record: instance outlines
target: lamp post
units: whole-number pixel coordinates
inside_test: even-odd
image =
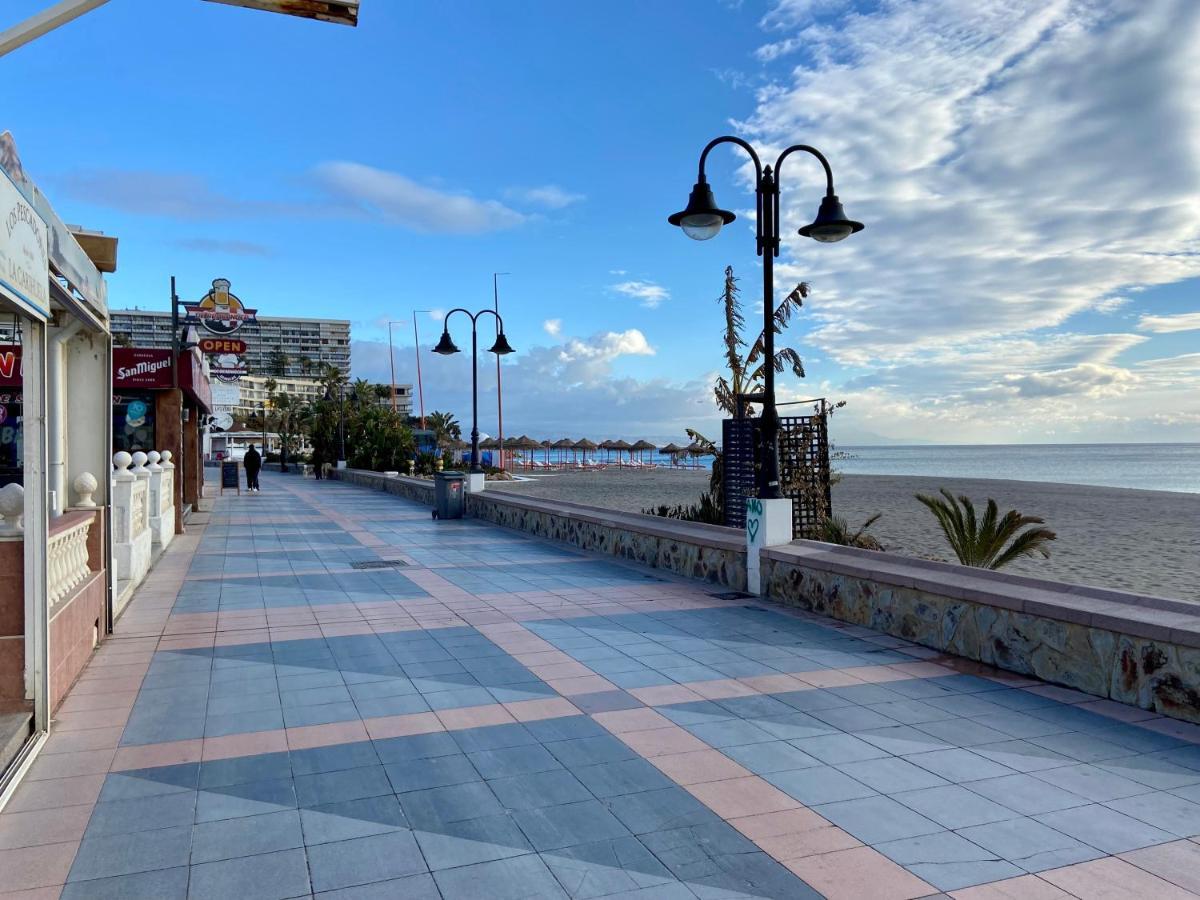
[[[437,346],[432,351],[442,355],[450,355],[461,351],[453,342],[448,331],[448,320],[454,314],[460,312],[468,316],[472,324],[472,419],[470,472],[474,475],[482,474],[479,458],[477,359],[477,322],[480,316],[490,314],[496,318],[499,331],[493,345],[488,351],[500,356],[514,352],[505,336],[502,317],[492,309],[483,309],[474,314],[463,308],[454,308],[445,315],[443,333]]]
[[[832,171],[824,155],[809,145],[792,145],[779,154],[774,167],[763,166],[755,149],[743,139],[733,136],[723,136],[710,141],[700,155],[697,181],[692,190],[686,208],[668,217],[670,224],[678,226],[693,240],[707,240],[715,237],[722,227],[735,219],[734,213],[718,208],[705,176],[705,164],[711,149],[723,143],[734,144],[744,149],[754,163],[757,205],[756,228],[756,251],[763,259],[763,292],[764,314],[763,347],[763,391],[743,398],[762,405],[763,446],[759,482],[760,498],[780,499],[778,447],[778,415],[775,396],[774,299],[773,261],[780,253],[779,208],[779,178],[782,163],[792,152],[801,151],[811,154],[821,163],[826,175],[826,193],[813,222],[799,229],[799,234],[824,243],[837,242],[865,228],[862,223],[848,219],[834,190]]]

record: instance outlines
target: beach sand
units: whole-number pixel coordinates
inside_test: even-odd
[[[1042,517],[1059,538],[1050,545],[1051,559],[1022,559],[1006,567],[1006,571],[1069,582],[1200,602],[1200,495],[1077,485],[983,479],[945,479],[910,476],[845,475],[833,490],[834,512],[855,527],[875,512],[884,515],[869,531],[892,553],[954,561],[932,514],[912,497],[917,492],[935,494],[943,486],[971,498],[981,514],[988,497],[994,497],[1003,512],[1010,508]],[[488,487],[495,489],[633,512],[660,504],[694,503],[707,484],[707,471],[606,469],[602,471],[572,472]]]

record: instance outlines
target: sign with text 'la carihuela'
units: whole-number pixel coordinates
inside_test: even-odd
[[[0,169],[0,286],[0,295],[16,305],[19,310],[32,317],[43,320],[47,317],[49,308],[49,258],[47,229],[44,221],[4,172]]]
[[[230,290],[231,282],[227,279],[219,278],[212,281],[212,289],[196,304],[185,304],[188,321],[200,324],[210,333],[223,336],[235,333],[246,323],[257,323],[256,310],[248,309]]]

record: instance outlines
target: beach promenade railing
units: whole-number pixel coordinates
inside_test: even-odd
[[[763,550],[760,558],[764,598],[882,632],[952,655],[1194,723],[1200,723],[1200,604],[1102,589],[802,540]],[[467,515],[544,537],[717,584],[733,592],[746,590],[746,545],[742,531],[490,490],[467,497]],[[432,506],[432,481],[348,469],[334,474],[341,480],[386,491]]]

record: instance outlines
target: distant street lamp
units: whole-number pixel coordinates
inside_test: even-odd
[[[679,226],[689,238],[705,241],[716,236],[723,226],[735,220],[734,213],[718,208],[705,176],[705,162],[711,150],[722,143],[732,143],[745,150],[754,163],[757,204],[756,239],[757,254],[763,258],[763,298],[764,308],[763,355],[764,387],[760,394],[744,395],[744,399],[762,404],[763,448],[759,484],[760,496],[766,500],[782,497],[779,480],[778,437],[779,426],[775,392],[774,312],[775,302],[773,259],[780,253],[779,210],[779,173],[784,160],[794,151],[804,151],[816,157],[824,168],[827,183],[826,192],[813,222],[799,229],[799,234],[824,243],[838,242],[865,228],[862,223],[848,219],[834,190],[832,171],[824,155],[809,145],[794,145],[781,152],[774,166],[763,167],[754,148],[742,138],[723,135],[711,141],[700,154],[698,179],[690,194],[686,209],[667,217],[670,224]]]
[[[445,315],[443,333],[437,346],[432,351],[442,355],[451,355],[460,351],[451,338],[448,331],[448,320],[454,313],[461,312],[469,317],[472,325],[472,419],[470,473],[475,474],[482,473],[479,454],[478,406],[477,361],[477,319],[486,313],[495,316],[499,330],[493,346],[488,351],[500,356],[515,352],[507,341],[504,331],[503,321],[499,314],[492,309],[483,309],[474,314],[462,308],[454,308]]]

